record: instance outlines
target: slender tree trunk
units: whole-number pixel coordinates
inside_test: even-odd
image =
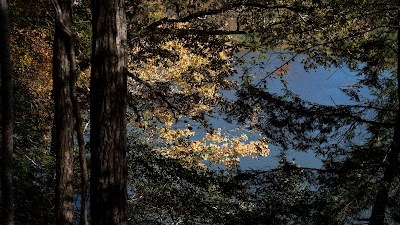
[[[93,30],[90,110],[91,134],[90,146],[91,154],[91,182],[90,189],[91,223],[98,225],[127,225],[127,171],[126,148],[126,111],[127,77],[126,71],[127,63],[127,53],[126,48],[127,30],[124,0],[92,0]]]
[[[386,208],[389,198],[389,193],[393,182],[398,171],[397,171],[400,165],[399,161],[400,147],[400,107],[399,105],[398,112],[396,118],[396,122],[394,130],[394,134],[393,138],[387,158],[386,166],[384,171],[384,175],[381,181],[380,186],[376,195],[370,218],[369,225],[385,225],[385,214]],[[397,43],[398,47],[397,56],[397,82],[399,86],[400,83],[400,65],[399,67],[400,59],[400,29],[398,29],[397,34]],[[400,88],[398,87],[398,100],[400,105]],[[398,22],[400,22],[400,15],[398,15]]]
[[[393,140],[391,144],[390,151],[387,157],[386,167],[384,173],[384,175],[380,183],[380,186],[377,193],[375,197],[375,201],[372,210],[369,225],[385,225],[385,215],[386,207],[388,202],[389,194],[390,189],[391,191],[391,186],[397,173],[398,167],[399,167],[399,163],[398,159],[400,151],[400,114],[397,114],[397,120]]]
[[[80,110],[76,94],[75,86],[77,77],[73,75],[71,82],[72,90],[71,88],[71,93],[74,113],[75,121],[75,128],[77,135],[79,153],[79,157],[81,172],[81,201],[80,224],[82,225],[87,225],[87,200],[88,182],[88,171],[86,159],[86,151],[83,131],[82,120],[80,114]]]
[[[73,154],[74,144],[73,140],[74,130],[74,119],[73,106],[71,92],[71,77],[75,70],[74,66],[73,39],[71,30],[72,24],[72,0],[52,0],[56,11],[56,20],[53,55],[53,89],[55,109],[54,119],[55,129],[54,148],[56,155],[56,221],[57,225],[73,224]]]
[[[13,195],[12,163],[13,145],[13,91],[11,67],[10,44],[10,31],[8,11],[8,6],[6,0],[0,0],[0,53],[1,75],[1,81],[2,91],[1,95],[2,103],[2,138],[1,161],[1,173],[2,195],[2,202],[3,224],[6,225],[14,225],[14,208],[13,204],[14,200]]]

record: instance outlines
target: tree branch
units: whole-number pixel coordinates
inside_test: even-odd
[[[200,18],[206,16],[214,15],[239,8],[242,7],[256,8],[269,9],[287,9],[296,12],[300,11],[300,8],[296,7],[292,5],[276,4],[267,4],[255,3],[251,3],[244,1],[238,1],[240,2],[233,3],[217,9],[212,9],[200,11],[186,16],[181,18],[175,19],[170,18],[166,17],[160,20],[156,21],[152,23],[146,27],[146,30],[150,30],[153,31],[159,26],[167,23],[171,23],[188,22],[194,19]]]
[[[154,33],[162,34],[166,34],[178,33],[185,34],[204,35],[228,35],[243,34],[247,34],[249,33],[244,31],[240,31],[234,30],[235,31],[229,30],[210,30],[190,29],[178,29],[160,28],[156,28],[154,31]]]
[[[242,180],[254,179],[255,178],[260,175],[263,175],[275,172],[284,171],[308,171],[322,173],[340,174],[347,173],[351,173],[355,170],[360,170],[374,168],[381,168],[385,166],[381,164],[354,165],[350,167],[345,168],[331,169],[323,169],[317,168],[303,167],[299,167],[295,165],[289,164],[285,164],[280,167],[267,170],[253,170],[255,169],[241,171],[236,175],[237,179]]]
[[[162,99],[162,101],[166,103],[168,107],[169,108],[173,111],[175,111],[179,113],[180,114],[182,114],[181,110],[172,104],[168,101],[165,95],[160,92],[155,92],[156,95]],[[150,84],[143,80],[139,78],[133,74],[131,72],[127,71],[127,76],[140,83],[146,86],[147,88],[152,89],[153,89]]]

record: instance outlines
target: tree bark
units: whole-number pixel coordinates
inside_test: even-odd
[[[92,0],[93,25],[92,61],[91,82],[90,113],[91,132],[90,136],[91,164],[90,204],[91,208],[91,223],[98,225],[127,225],[127,171],[126,148],[126,111],[127,77],[126,71],[127,65],[127,53],[126,49],[127,29],[124,0]]]
[[[8,10],[8,6],[6,0],[0,0],[0,53],[1,75],[1,86],[2,94],[1,92],[2,106],[2,138],[1,161],[1,173],[2,195],[2,203],[3,225],[14,225],[14,205],[13,188],[12,165],[13,143],[13,89],[11,68],[10,43],[10,31]]]
[[[53,0],[56,13],[56,20],[54,41],[53,50],[53,89],[55,109],[54,118],[55,129],[54,148],[56,155],[56,202],[55,206],[56,222],[57,225],[73,224],[73,154],[74,144],[73,140],[74,130],[74,119],[73,106],[71,94],[71,80],[75,73],[74,62],[74,54],[73,39],[71,30],[72,24],[72,0]]]

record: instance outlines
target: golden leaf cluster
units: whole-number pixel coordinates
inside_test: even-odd
[[[160,55],[149,57],[140,62],[135,61],[130,63],[129,68],[130,72],[136,76],[141,82],[133,79],[129,80],[130,94],[141,98],[145,101],[162,96],[169,99],[184,99],[170,103],[182,110],[181,114],[190,118],[202,117],[205,113],[209,112],[223,100],[220,91],[234,88],[235,83],[223,77],[233,70],[228,60],[217,70],[210,68],[210,58],[195,54],[181,42],[176,40],[166,42],[160,47],[160,51],[170,53],[169,57],[165,57]],[[141,108],[144,119],[148,119],[163,123],[171,119],[171,109],[165,106],[166,102],[165,101],[156,104],[154,100],[152,106],[147,105]],[[212,57],[223,57],[227,59],[226,53],[222,52]],[[211,54],[205,46],[203,52]],[[140,50],[139,48],[134,50],[132,54],[136,54]],[[168,115],[161,115],[163,113]]]
[[[234,168],[240,161],[240,157],[248,156],[254,158],[268,156],[270,150],[266,141],[262,139],[255,141],[246,142],[248,138],[246,134],[241,134],[240,136],[228,137],[228,135],[223,136],[220,129],[215,130],[212,134],[208,133],[200,140],[192,141],[188,138],[195,134],[188,129],[170,129],[166,127],[162,129],[161,136],[165,142],[169,144],[165,147],[160,149],[163,155],[173,158],[181,160],[189,165],[203,166],[205,167],[207,163],[223,164],[229,168]]]

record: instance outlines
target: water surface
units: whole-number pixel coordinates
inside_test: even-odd
[[[279,77],[275,74],[271,75],[266,78],[266,86],[267,90],[272,93],[283,94],[282,90],[284,86],[282,81],[285,81],[289,90],[303,99],[315,103],[326,105],[344,105],[357,104],[353,101],[343,92],[343,89],[350,88],[354,88],[363,95],[368,97],[367,90],[361,86],[356,85],[361,78],[356,73],[351,71],[345,66],[330,68],[319,67],[315,69],[307,71],[304,68],[304,64],[301,63],[305,56],[299,55],[286,68],[287,74]],[[278,56],[278,54],[272,54],[266,57],[259,57],[259,53],[248,53],[243,58],[248,61],[253,61],[254,65],[247,64],[245,69],[241,67],[237,67],[238,75],[233,79],[240,80],[240,76],[246,71],[251,76],[255,78],[255,82],[260,79],[265,79],[264,75],[285,63]],[[243,170],[250,169],[261,169],[263,170],[276,167],[279,163],[278,157],[281,151],[277,146],[270,145],[270,156],[257,160],[247,157],[242,157],[240,165]],[[307,152],[298,152],[293,150],[289,150],[287,156],[287,161],[296,163],[302,167],[315,168],[320,168],[322,165],[321,160],[310,150]],[[213,126],[224,128],[224,130],[233,130],[237,129],[237,124],[229,124],[221,119],[212,119]],[[224,96],[232,99],[236,98],[233,91],[223,92]],[[251,141],[260,138],[260,134],[254,133],[248,133]]]

